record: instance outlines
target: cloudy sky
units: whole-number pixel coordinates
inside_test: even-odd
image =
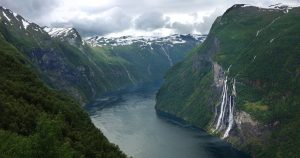
[[[261,6],[268,6],[272,4],[281,3],[296,6],[300,6],[300,0],[0,0],[0,5],[20,14],[29,20],[42,26],[59,27],[75,27],[83,36],[100,35],[118,36],[123,35],[166,35],[176,33],[200,33],[204,34],[208,32],[211,25],[217,16],[221,15],[226,9],[234,4],[243,3]]]

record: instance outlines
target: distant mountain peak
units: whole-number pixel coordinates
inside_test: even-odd
[[[0,19],[3,19],[5,24],[7,25],[20,24],[21,24],[20,30],[22,28],[26,30],[32,23],[28,21],[21,16],[16,13],[11,11],[12,10],[7,9],[4,7],[0,6]]]
[[[161,37],[163,36],[129,36],[113,37],[99,36],[89,37],[85,39],[86,43],[94,47],[99,46],[99,47],[110,46],[114,47],[117,46],[124,46],[134,44],[138,44],[142,47],[147,45],[150,46],[155,43],[156,44],[170,44],[168,45],[181,44],[186,43],[187,40],[192,40],[200,42],[203,42],[206,36],[207,35],[193,34],[175,34],[173,35],[167,36]]]
[[[276,3],[278,4],[274,4],[267,7],[253,6],[254,5],[245,4],[233,5],[236,7],[238,6],[243,8],[248,7],[256,7],[262,9],[275,10],[279,10],[284,12],[286,13],[290,12],[288,11],[294,7],[290,6],[280,3]]]
[[[44,27],[43,29],[52,37],[65,37],[70,35],[71,34],[75,36],[73,37],[77,37],[77,31],[73,28],[56,28]]]
[[[49,34],[52,38],[57,38],[63,41],[67,41],[71,44],[73,45],[76,44],[76,45],[81,44],[83,43],[82,39],[80,35],[76,29],[74,28],[68,27],[70,28],[56,28],[44,27],[43,30]]]

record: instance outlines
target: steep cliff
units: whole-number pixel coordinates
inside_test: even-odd
[[[249,152],[256,157],[294,157],[300,154],[298,148],[300,140],[299,129],[300,118],[299,116],[300,110],[299,106],[300,102],[300,62],[300,36],[300,8],[292,8],[285,6],[276,6],[272,8],[261,8],[244,5],[234,5],[225,12],[223,16],[217,18],[213,25],[205,42],[192,52],[186,60],[174,66],[166,75],[164,84],[157,94],[157,100],[156,109],[160,112],[166,112],[181,118],[210,132],[217,135],[243,150]]]
[[[123,59],[128,63],[123,64],[128,71],[128,76],[131,76],[131,81],[133,84],[150,81],[161,80],[166,71],[172,66],[186,57],[187,53],[195,47],[200,43],[202,43],[206,36],[204,35],[180,35],[176,34],[178,35],[174,35],[163,37],[144,37],[142,36],[138,37],[126,36],[114,38],[115,37],[100,37],[96,36],[85,40],[92,48],[95,52],[98,52],[115,59]]]
[[[139,46],[143,43],[115,47],[111,48],[110,45],[103,47],[94,46],[90,42],[83,40],[79,33],[73,28],[55,28],[41,27],[34,23],[28,21],[21,16],[6,8],[0,7],[0,31],[6,40],[14,46],[30,60],[33,66],[47,84],[56,89],[66,92],[73,96],[83,104],[106,92],[119,89],[128,86],[157,79],[161,79],[166,70],[170,67],[170,61],[174,64],[184,58],[187,52],[197,45],[202,39],[191,38],[183,43],[175,44],[171,46],[155,47],[148,47],[143,49]]]
[[[71,98],[48,87],[39,79],[37,74],[33,70],[29,60],[13,46],[5,40],[4,36],[0,32],[0,153],[1,157],[21,157],[25,158],[40,157],[50,158],[85,157],[95,158],[97,157],[118,158],[127,157],[119,149],[118,147],[108,142],[104,135],[93,125],[87,113]]]

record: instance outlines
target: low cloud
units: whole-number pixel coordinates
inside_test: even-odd
[[[150,31],[164,27],[169,23],[169,17],[165,17],[164,18],[163,13],[157,12],[147,12],[149,13],[145,13],[137,17],[134,21],[134,25],[136,29],[144,30],[148,30]]]
[[[199,23],[196,23],[195,25],[195,29],[198,31],[196,32],[200,32],[204,34],[208,34],[211,27],[214,22],[218,16],[222,15],[222,11],[220,10],[215,10],[213,13],[208,16],[204,16],[203,19],[203,21]]]
[[[173,24],[172,22],[171,28],[175,30],[176,33],[183,34],[187,34],[193,32],[194,28],[194,24],[185,24],[178,22],[174,22]]]
[[[60,1],[58,0],[1,0],[0,5],[1,5],[10,9],[20,14],[25,17],[30,19],[33,20],[37,19],[52,11],[58,6]]]
[[[243,3],[261,6],[266,6],[277,3],[281,3],[295,6],[300,4],[300,0],[274,0],[270,1],[252,0],[235,0],[231,1],[225,0],[192,0],[188,1],[178,0],[120,0],[39,0],[0,0],[0,5],[20,14],[29,20],[43,26],[43,25],[59,27],[74,27],[85,36],[98,35],[126,33],[134,33],[134,31],[147,34],[153,32],[156,34],[159,32],[166,33],[193,33],[197,32],[204,33],[208,33],[211,26],[215,19],[223,13],[229,7],[237,3]]]
[[[105,11],[92,17],[86,16],[75,16],[71,19],[66,20],[68,21],[62,22],[58,22],[51,24],[51,27],[73,27],[77,29],[83,36],[102,35],[111,33],[112,32],[119,32],[130,28],[132,19],[132,17],[126,14],[122,9],[118,8],[114,8]]]

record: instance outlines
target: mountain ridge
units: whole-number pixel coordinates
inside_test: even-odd
[[[62,93],[49,88],[39,77],[32,65],[30,60],[14,46],[7,41],[0,32],[0,124],[0,149],[1,157],[22,157],[26,158],[35,157],[59,157],[57,158],[74,157],[126,157],[126,155],[120,151],[118,147],[110,143],[96,127],[92,123],[87,113],[81,107],[78,103],[68,96]]]
[[[264,9],[257,7],[241,5],[233,5],[221,16],[216,19],[205,41],[184,60],[168,71],[165,77],[166,81],[157,94],[157,100],[156,109],[176,116],[192,124],[205,129],[209,132],[224,139],[243,151],[249,152],[255,157],[295,157],[300,154],[296,147],[300,137],[295,131],[300,130],[298,125],[300,118],[298,117],[300,92],[297,88],[300,84],[299,77],[299,67],[300,51],[297,45],[300,40],[298,36],[300,25],[298,21],[300,8],[295,7],[288,10],[279,8]]]
[[[89,37],[84,40],[93,47],[97,46],[101,47],[108,46],[121,46],[130,45],[134,43],[140,43],[141,47],[143,46],[150,45],[153,43],[160,43],[165,44],[163,43],[170,44],[181,44],[187,42],[183,39],[189,38],[200,42],[198,43],[202,43],[206,36],[207,35],[194,34],[172,34],[174,35],[164,36],[129,36],[113,37],[99,36]]]
[[[174,48],[159,46],[148,47],[142,50],[137,45],[115,46],[113,50],[109,47],[94,47],[90,45],[83,39],[76,29],[72,28],[55,28],[41,27],[31,22],[27,22],[25,26],[23,22],[25,19],[8,9],[0,8],[0,30],[8,42],[9,42],[26,55],[42,78],[50,86],[68,93],[76,98],[83,104],[95,99],[99,95],[107,92],[143,82],[148,82],[162,78],[164,72],[173,64],[183,59],[186,53],[201,41],[193,40],[174,47]],[[155,71],[157,66],[161,68],[159,71]],[[143,67],[143,62],[148,64]],[[128,48],[132,52],[129,55]],[[148,72],[145,76],[143,72]]]

